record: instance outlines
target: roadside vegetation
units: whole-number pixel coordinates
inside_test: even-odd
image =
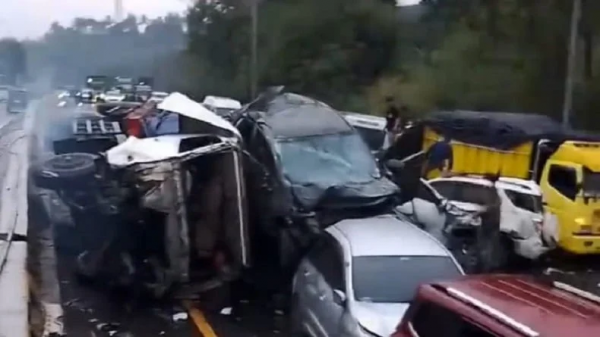
[[[381,115],[386,95],[390,95],[416,115],[436,109],[469,109],[544,113],[558,118],[562,109],[572,0],[448,0],[444,1],[424,0],[420,6],[396,7],[393,0],[359,1],[335,0],[261,0],[258,7],[257,60],[258,88],[274,84],[285,84],[290,89],[328,101],[340,109]],[[26,42],[30,70],[51,64],[61,82],[79,83],[82,77],[93,72],[111,75],[137,76],[142,73],[154,76],[161,87],[185,92],[196,97],[212,94],[231,96],[243,100],[250,98],[251,76],[251,19],[249,1],[222,0],[217,2],[195,1],[186,18],[173,15],[154,20],[131,17],[116,26],[108,20],[76,19],[70,27],[53,25],[42,41]],[[576,79],[574,125],[600,129],[594,122],[594,116],[600,108],[599,56],[595,37],[600,33],[600,25],[595,17],[600,11],[600,1],[584,1],[583,17],[580,25],[578,66]]]

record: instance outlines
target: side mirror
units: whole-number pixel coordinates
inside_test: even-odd
[[[337,289],[334,289],[333,292],[333,299],[335,303],[341,306],[344,306],[347,298],[345,293],[341,290]]]

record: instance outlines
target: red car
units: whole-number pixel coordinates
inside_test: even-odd
[[[456,281],[422,285],[416,297],[392,337],[551,337],[600,336],[600,297],[565,284],[557,282],[543,283],[526,276],[504,275],[486,275],[482,276],[470,276]]]

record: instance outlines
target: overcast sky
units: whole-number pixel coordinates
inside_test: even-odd
[[[64,24],[69,24],[76,17],[90,17],[103,18],[114,13],[114,0],[0,0],[3,4],[0,13],[0,37],[12,36],[19,38],[35,38],[44,34],[52,22],[57,21]],[[169,12],[183,12],[193,0],[123,0],[124,13],[131,13],[140,15],[144,14],[150,17],[165,15]],[[415,4],[421,0],[399,0],[399,4]]]
[[[44,34],[52,22],[57,21],[68,24],[74,17],[93,17],[102,18],[108,15],[112,15],[114,11],[114,0],[0,0],[2,4],[0,12],[0,37],[11,36],[22,38],[35,38]],[[144,14],[150,17],[160,16],[172,12],[183,12],[191,0],[123,0],[124,13]]]

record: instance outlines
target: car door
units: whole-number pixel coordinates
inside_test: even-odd
[[[558,237],[562,244],[568,242],[574,232],[578,232],[585,223],[579,224],[576,222],[576,218],[585,216],[577,207],[576,199],[580,189],[579,187],[582,181],[581,166],[575,164],[549,160],[545,166],[540,183],[542,189],[547,203],[546,207],[548,211],[556,215],[558,219],[559,229]]]
[[[341,319],[344,311],[343,303],[337,303],[334,294],[334,290],[346,292],[344,272],[343,252],[341,247],[337,241],[329,234],[324,234],[321,244],[321,251],[310,260],[317,270],[317,276],[311,280],[310,292],[316,296],[310,298],[311,311],[315,314],[315,327],[322,332],[322,337],[337,337],[339,333]]]
[[[319,292],[318,285],[318,278],[323,278],[315,265],[322,255],[325,245],[319,243],[313,247],[299,265],[294,278],[293,289],[295,310],[298,310],[297,314],[302,326],[307,326],[312,335],[319,336],[327,336],[326,331],[320,322],[316,311],[318,303]]]
[[[343,251],[336,239],[325,233],[323,253],[317,261],[316,267],[322,277],[317,279],[317,287],[318,295],[316,309],[317,315],[328,337],[335,337],[339,336],[340,324],[342,316],[344,312],[344,307],[342,303],[337,303],[334,291],[337,290],[346,293],[346,288],[345,284]]]

